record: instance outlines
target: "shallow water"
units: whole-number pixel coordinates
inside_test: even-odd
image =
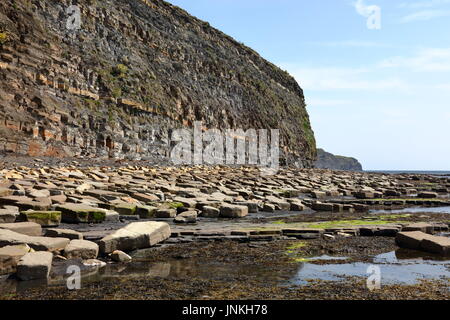
[[[313,279],[337,281],[348,276],[368,277],[373,273],[368,273],[369,267],[376,266],[380,268],[381,276],[381,284],[391,284],[395,283],[402,284],[415,284],[421,279],[433,279],[450,278],[450,258],[440,260],[432,256],[427,256],[417,252],[402,250],[398,250],[373,257],[372,263],[359,262],[353,263],[319,265],[311,263],[302,263],[299,268],[297,273],[289,282],[299,285],[307,284],[308,280]]]
[[[235,281],[236,277],[242,276],[253,277],[261,281],[277,281],[281,286],[304,285],[311,279],[338,281],[347,276],[369,277],[368,268],[373,265],[380,267],[382,284],[394,283],[407,284],[415,284],[420,279],[433,279],[450,278],[450,258],[443,259],[435,256],[415,251],[401,249],[396,251],[378,255],[371,258],[370,262],[345,263],[346,257],[324,255],[310,258],[308,262],[299,263],[296,271],[291,274],[283,274],[264,265],[238,265],[231,263],[204,263],[191,259],[184,259],[153,263],[145,261],[146,256],[152,252],[137,252],[132,263],[124,264],[109,264],[101,268],[82,268],[82,275],[81,284],[103,282],[116,278],[130,279],[135,277],[158,278],[197,278],[213,280],[226,280]],[[22,292],[31,288],[40,287],[44,290],[48,286],[65,286],[69,275],[65,274],[69,263],[63,262],[53,268],[49,281],[35,281],[21,282],[12,278],[0,280],[0,294]],[[318,260],[331,263],[320,265],[311,262]],[[342,260],[337,263],[332,262],[337,260]]]
[[[446,213],[450,214],[450,206],[447,206],[443,207],[414,207],[401,209],[393,210],[370,210],[369,213],[372,214],[388,214],[419,213]]]

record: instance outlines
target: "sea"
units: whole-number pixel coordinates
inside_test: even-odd
[[[437,176],[445,178],[450,178],[450,171],[430,171],[410,170],[368,170],[364,172],[374,173],[395,174],[420,174]]]

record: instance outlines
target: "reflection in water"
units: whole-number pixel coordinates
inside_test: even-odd
[[[94,282],[102,282],[117,278],[127,279],[139,277],[152,278],[194,278],[228,281],[236,281],[236,277],[245,276],[264,281],[275,281],[281,286],[288,286],[293,284],[302,285],[307,284],[307,280],[314,279],[338,281],[347,276],[353,276],[368,277],[367,270],[370,265],[377,265],[381,268],[382,283],[395,283],[414,284],[419,279],[437,279],[445,277],[450,278],[450,258],[441,258],[416,251],[401,249],[396,251],[383,254],[373,257],[371,262],[345,263],[346,257],[335,257],[326,255],[312,258],[310,260],[321,260],[330,264],[299,263],[297,270],[293,270],[294,274],[286,274],[267,265],[256,264],[250,265],[204,262],[193,259],[176,260],[156,263],[145,261],[145,254],[140,252],[140,260],[125,264],[108,264],[103,267],[88,268],[82,265],[81,261],[66,261],[55,263],[48,281],[30,281],[24,282],[18,281],[13,278],[0,278],[0,293],[5,294],[9,293],[22,292],[31,288],[51,286],[65,287],[69,275],[65,273],[69,265],[78,264],[82,271],[81,285]],[[345,260],[339,264],[333,263],[333,260]]]
[[[373,257],[372,263],[364,263],[360,262],[341,264],[328,264],[320,265],[309,263],[303,263],[299,268],[295,277],[290,282],[301,285],[307,284],[307,280],[311,279],[315,279],[337,281],[347,276],[369,277],[367,271],[369,266],[374,265],[379,266],[381,271],[382,283],[392,283],[415,284],[420,279],[431,279],[450,278],[450,258],[440,258],[418,252],[403,249],[396,251],[383,254]]]
[[[446,206],[444,207],[414,207],[395,210],[370,210],[369,213],[372,214],[391,214],[412,213],[446,213],[450,214],[450,206]]]

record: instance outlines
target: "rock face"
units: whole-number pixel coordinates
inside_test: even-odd
[[[164,222],[152,222],[139,222],[131,223],[125,227],[116,231],[100,240],[99,243],[100,251],[103,253],[111,253],[116,250],[127,251],[143,248],[148,248],[170,237],[171,232],[168,224]]]
[[[322,149],[317,149],[317,159],[315,163],[315,167],[319,169],[343,170],[348,171],[361,171],[363,170],[362,166],[357,159],[343,156],[334,155]]]
[[[202,121],[207,128],[280,129],[281,157],[299,165],[311,167],[316,154],[315,140],[306,109],[303,92],[293,77],[259,56],[256,52],[174,6],[160,0],[79,0],[78,5],[81,10],[81,30],[68,30],[66,11],[72,1],[15,0],[0,2],[0,30],[5,36],[0,44],[0,150],[34,156],[88,156],[140,159],[168,156],[168,130],[179,127],[191,127],[194,121]]]

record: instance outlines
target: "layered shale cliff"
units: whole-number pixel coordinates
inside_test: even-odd
[[[297,160],[297,164],[311,167],[316,154],[315,141],[305,106],[303,91],[291,76],[265,60],[252,50],[178,8],[160,0],[80,0],[77,5],[81,10],[81,29],[73,30],[67,27],[69,1],[53,0],[1,0],[0,5],[0,151],[37,156],[72,157],[76,156],[145,159],[154,156],[167,156],[170,129],[189,126],[199,119],[206,128],[280,129],[282,153],[288,160]]]

